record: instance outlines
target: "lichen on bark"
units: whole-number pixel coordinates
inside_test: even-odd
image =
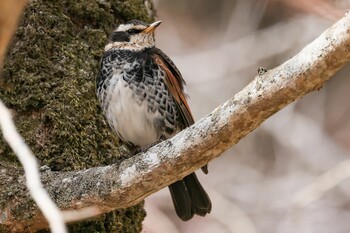
[[[120,156],[118,140],[108,128],[95,97],[95,80],[101,55],[109,33],[116,25],[127,20],[136,19],[151,22],[153,17],[143,0],[96,1],[70,0],[55,1],[33,0],[28,3],[4,63],[4,68],[0,81],[0,98],[12,110],[17,127],[38,159],[41,165],[48,165],[51,169],[69,171],[107,164],[116,159]],[[102,215],[96,220],[70,225],[71,232],[141,232],[141,223],[145,215],[142,204],[125,210],[117,210],[112,213]],[[0,169],[7,170],[18,165],[16,158],[2,138],[0,138]],[[0,181],[0,208],[4,207],[11,196],[5,186],[7,181]]]

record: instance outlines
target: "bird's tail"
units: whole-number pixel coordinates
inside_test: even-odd
[[[184,221],[188,221],[196,214],[201,216],[205,216],[206,214],[210,213],[212,204],[208,195],[198,180],[194,172],[183,179],[176,182],[170,185],[169,188],[175,209],[178,217]]]

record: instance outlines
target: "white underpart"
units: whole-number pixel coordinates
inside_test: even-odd
[[[143,147],[158,141],[158,136],[154,124],[154,120],[159,117],[161,117],[157,110],[155,113],[147,111],[147,102],[145,99],[140,106],[137,102],[137,98],[134,97],[134,91],[131,90],[123,79],[121,73],[114,73],[118,77],[113,77],[107,90],[111,96],[110,104],[106,112],[107,117],[111,123],[111,127],[117,132],[123,141],[131,142],[136,145]]]

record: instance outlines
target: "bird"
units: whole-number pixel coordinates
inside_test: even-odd
[[[177,67],[167,55],[155,45],[155,29],[162,23],[159,21],[149,24],[139,20],[131,20],[118,26],[111,34],[104,50],[96,80],[96,93],[102,110],[111,128],[124,143],[132,148],[144,148],[172,137],[195,122],[187,101],[186,83]],[[211,212],[212,204],[208,194],[200,183],[194,172],[168,186],[177,216],[184,221],[192,219],[194,215],[204,216]],[[206,165],[202,169],[206,174]]]

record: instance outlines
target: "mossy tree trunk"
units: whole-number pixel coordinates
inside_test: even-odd
[[[138,19],[149,22],[153,20],[153,15],[150,3],[143,0],[98,1],[94,0],[69,0],[55,1],[33,0],[28,3],[4,64],[4,69],[0,81],[0,98],[13,112],[18,129],[37,157],[41,165],[47,165],[53,170],[62,170],[69,171],[107,164],[120,157],[118,141],[110,131],[98,106],[95,95],[95,80],[101,55],[109,33],[117,24],[133,19]],[[70,232],[140,232],[142,221],[145,215],[142,204],[134,207],[105,214],[93,220],[70,225]],[[19,166],[15,156],[1,137],[0,142],[0,169],[8,169]],[[0,207],[5,205],[10,195],[5,187],[0,187]],[[6,232],[6,227],[0,225],[0,232]],[[10,181],[0,181],[3,184]],[[24,212],[25,208],[17,211]]]

